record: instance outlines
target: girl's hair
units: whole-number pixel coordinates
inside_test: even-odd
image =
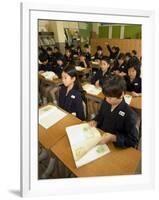
[[[63,70],[63,72],[67,73],[71,78],[75,77],[76,79],[75,80],[73,89],[78,90],[83,90],[77,75],[77,72],[74,66],[72,65],[67,65]]]
[[[134,68],[136,71],[136,77],[140,77],[140,68],[136,65],[131,65],[128,67],[128,71],[130,68]]]
[[[97,51],[100,50],[102,51],[103,50],[101,46],[99,44],[97,47]]]
[[[122,93],[126,91],[126,83],[123,77],[122,77],[118,75],[111,75],[107,76],[103,85],[103,89],[102,87],[104,95],[108,97],[113,97],[120,98],[122,94]]]

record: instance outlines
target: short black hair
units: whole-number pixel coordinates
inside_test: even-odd
[[[39,58],[40,62],[44,62],[48,60],[48,54],[45,52],[43,52],[39,54]]]
[[[132,50],[132,53],[135,55],[137,55],[137,51],[136,50]]]
[[[136,71],[136,77],[140,77],[140,73],[141,73],[139,66],[135,65],[131,65],[128,67],[128,71],[130,68],[134,68]]]
[[[110,58],[108,56],[104,56],[100,59],[106,61],[109,65],[110,63]]]
[[[52,51],[53,49],[51,47],[47,47],[46,51],[47,50],[48,51]]]
[[[123,59],[124,61],[125,57],[125,54],[124,53],[120,53],[118,57],[118,59]]]
[[[85,43],[84,48],[89,48],[89,46],[90,45],[86,44]]]
[[[97,47],[97,51],[100,51],[98,50],[102,51],[103,50],[101,46],[99,44]]]
[[[113,97],[120,98],[122,94],[122,93],[126,91],[126,83],[123,77],[122,77],[118,75],[110,75],[108,76],[107,76],[104,82],[102,89],[105,96],[109,97]]]

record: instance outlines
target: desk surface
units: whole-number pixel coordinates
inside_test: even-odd
[[[39,127],[39,141],[42,146],[47,149],[49,149],[59,140],[64,136],[65,136],[66,131],[65,130],[66,127],[69,126],[73,125],[78,124],[82,121],[71,114],[67,114],[65,117],[56,123],[51,127],[48,129],[43,128],[40,124]]]
[[[111,151],[110,153],[98,159],[79,168],[76,168],[73,158],[72,152],[70,146],[67,136],[65,136],[59,140],[51,149],[51,150],[65,165],[66,166],[78,177],[102,176],[123,175],[127,175],[134,174],[136,170],[141,157],[141,155],[140,151],[136,150],[137,149],[131,148],[123,149],[115,148],[113,144],[110,144],[109,147]]]
[[[132,99],[130,105],[131,107],[141,110],[142,108],[142,97],[141,96],[139,97],[132,97]],[[96,101],[102,101],[105,97],[103,93],[102,92],[97,95],[95,95],[87,93],[86,96],[91,99],[94,99]],[[127,92],[125,93],[131,95],[130,92]],[[88,83],[84,83],[83,85],[87,84]]]
[[[44,82],[49,84],[53,84],[57,85],[62,84],[62,79],[59,78],[50,80],[51,79],[47,79],[39,73],[38,76],[39,80],[43,81]]]

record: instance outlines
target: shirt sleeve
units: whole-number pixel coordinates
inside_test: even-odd
[[[136,126],[136,114],[132,111],[130,110],[127,115],[125,120],[124,129],[123,133],[121,133],[117,132],[116,135],[117,137],[116,146],[123,147],[135,147],[138,143],[138,132]]]
[[[102,103],[98,113],[94,119],[97,123],[97,127],[100,128],[103,122],[104,118],[104,109],[105,111],[104,100],[103,103]]]
[[[85,114],[84,109],[86,110],[87,109],[83,107],[88,105],[84,105],[84,101],[82,99],[81,95],[77,95],[76,98],[76,115],[79,119],[83,120],[87,119],[86,118]]]

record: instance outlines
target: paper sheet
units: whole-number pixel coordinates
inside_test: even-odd
[[[97,145],[101,138],[101,134],[100,133],[95,127],[91,127],[86,123],[83,124],[71,126],[66,128],[66,130],[69,140],[71,148],[75,162],[76,166],[78,167],[88,163],[104,155],[109,152],[109,148],[105,145],[101,146],[102,145]]]
[[[40,74],[44,77],[46,78],[44,79],[52,80],[57,78],[56,74],[54,72],[50,71],[46,71],[46,72]]]
[[[127,104],[130,104],[132,99],[132,96],[127,94],[125,96],[124,94],[124,99]]]
[[[85,84],[83,87],[83,88],[86,92],[90,94],[97,95],[102,92],[102,88],[97,88],[95,85],[91,84]]]
[[[82,71],[86,68],[79,66],[75,66],[75,69],[78,71]]]
[[[51,105],[49,105],[44,107],[40,109],[39,110],[39,124],[43,126],[46,129],[50,128],[52,126],[67,115],[67,114],[59,109],[55,106]]]

